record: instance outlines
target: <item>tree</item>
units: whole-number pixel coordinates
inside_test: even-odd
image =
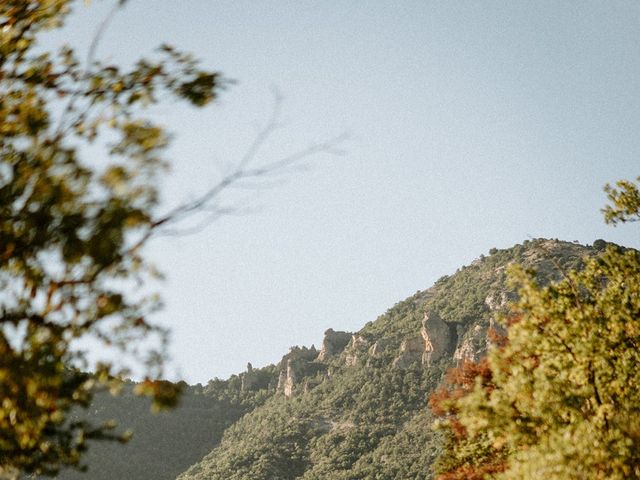
[[[609,245],[602,255],[587,260],[584,269],[567,273],[563,280],[544,286],[537,282],[533,273],[515,267],[511,273],[513,282],[519,286],[520,299],[514,304],[506,343],[492,350],[483,364],[486,368],[464,366],[455,373],[449,387],[442,389],[430,399],[434,412],[443,417],[441,426],[449,440],[437,466],[442,480],[469,478],[526,479],[536,478],[561,479],[640,479],[640,365],[640,255],[638,251]],[[640,205],[637,186],[631,182],[618,182],[619,190],[606,186],[611,204],[604,209],[606,222],[613,223],[631,221],[640,214]]]
[[[202,215],[205,223],[225,212],[217,203],[220,195],[231,185],[279,172],[315,152],[334,152],[337,140],[313,146],[269,164],[254,165],[253,161],[259,148],[277,124],[277,111],[245,155],[219,182],[192,201],[161,211],[157,180],[170,163],[164,155],[169,135],[149,117],[150,108],[168,95],[200,108],[213,102],[230,81],[219,73],[201,68],[194,58],[167,44],[158,48],[154,59],[142,58],[128,70],[95,59],[97,47],[105,27],[124,0],[119,0],[88,48],[87,59],[81,62],[72,48],[66,45],[57,53],[43,52],[36,40],[48,30],[61,27],[75,2],[71,0],[0,0],[0,284],[0,476],[16,476],[20,471],[52,475],[63,465],[78,466],[88,438],[123,439],[109,433],[109,425],[91,425],[71,415],[77,407],[88,406],[97,388],[117,389],[129,366],[144,365],[147,375],[138,392],[153,397],[155,407],[170,406],[176,403],[179,386],[161,380],[166,332],[148,320],[148,315],[160,306],[158,300],[142,293],[156,272],[144,257],[144,246],[153,237],[193,215]],[[88,374],[87,339],[119,352],[122,366],[104,360]],[[86,146],[101,147],[105,155],[88,157]]]
[[[608,184],[604,187],[611,205],[606,205],[603,211],[606,222],[615,226],[619,223],[640,221],[640,189],[637,183],[626,180],[621,180],[616,183],[616,188]],[[640,183],[640,175],[636,180]]]

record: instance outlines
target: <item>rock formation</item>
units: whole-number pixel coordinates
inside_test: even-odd
[[[370,356],[375,357],[380,355],[389,345],[390,341],[387,339],[378,339],[370,348],[368,352]]]
[[[430,366],[436,362],[446,354],[450,352],[453,336],[450,327],[434,312],[425,312],[422,324],[421,334],[424,341],[424,352],[422,356],[422,364],[426,366]]]
[[[335,331],[331,328],[325,331],[324,337],[319,354],[317,358],[318,361],[325,361],[343,352],[346,347],[351,340],[352,334],[348,332]]]
[[[479,324],[477,324],[462,338],[453,354],[453,358],[458,365],[466,360],[468,361],[477,362],[486,353],[487,331],[486,327],[484,328]]]
[[[294,387],[295,387],[298,378],[297,377],[295,369],[291,359],[287,359],[286,376],[285,381],[283,387],[283,392],[286,397],[292,396]]]
[[[287,381],[287,371],[288,369],[286,365],[285,368],[280,370],[277,384],[276,391],[284,393],[285,385]]]
[[[256,374],[253,370],[251,363],[247,363],[247,371],[240,375],[241,377],[241,391],[245,391],[252,390],[256,384],[258,379]]]
[[[486,297],[484,302],[485,304],[491,312],[495,312],[504,309],[509,303],[514,301],[517,299],[517,295],[512,292],[504,292],[490,294]]]
[[[280,371],[276,390],[288,397],[292,396],[297,387],[301,384],[306,377],[313,376],[319,372],[326,370],[326,366],[320,363],[314,361],[318,355],[318,351],[312,346],[311,348],[303,347],[292,347],[289,353],[284,356],[280,363]]]
[[[419,362],[424,366],[430,367],[439,360],[447,355],[451,355],[455,341],[456,336],[455,331],[434,312],[425,312],[420,333],[420,335],[406,339],[401,343],[398,357],[395,358],[393,365],[399,368],[403,369],[415,362]],[[369,353],[372,357],[380,354],[387,346],[387,342],[379,340],[370,348]]]
[[[345,365],[350,366],[356,365],[361,354],[367,347],[369,342],[361,335],[353,334],[349,343],[345,350]]]
[[[406,369],[413,363],[422,361],[422,357],[425,351],[425,346],[423,336],[414,336],[416,337],[411,337],[402,341],[400,348],[399,356],[394,360],[393,365],[394,366],[401,369]]]

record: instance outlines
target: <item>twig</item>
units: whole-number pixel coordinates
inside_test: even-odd
[[[189,234],[197,233],[221,216],[233,213],[235,209],[218,207],[212,204],[221,194],[231,188],[240,187],[249,187],[257,190],[266,184],[256,184],[254,181],[290,172],[293,167],[300,166],[301,162],[310,157],[319,154],[340,155],[344,154],[344,149],[338,148],[349,136],[344,133],[327,141],[312,144],[300,150],[275,161],[251,168],[249,167],[255,162],[259,152],[279,126],[282,98],[276,94],[273,111],[265,125],[258,132],[255,138],[231,172],[223,176],[221,180],[195,199],[178,205],[151,222],[147,230],[139,240],[129,249],[129,253],[133,253],[144,245],[151,237],[160,233],[172,235]],[[210,212],[204,219],[195,226],[184,229],[166,230],[167,225],[177,224],[195,215]]]

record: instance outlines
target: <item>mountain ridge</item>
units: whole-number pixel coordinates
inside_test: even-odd
[[[280,376],[285,378],[286,389],[279,390],[260,407],[248,413],[226,431],[220,444],[199,462],[177,478],[183,480],[222,479],[364,479],[431,478],[430,465],[440,449],[438,434],[430,429],[433,419],[427,407],[427,397],[438,385],[449,368],[465,360],[478,361],[491,345],[489,330],[501,328],[494,318],[507,310],[508,301],[516,297],[507,285],[506,266],[513,262],[537,270],[541,281],[546,282],[560,278],[563,272],[581,266],[583,256],[594,254],[604,247],[601,241],[596,248],[555,240],[535,239],[504,250],[492,249],[489,256],[482,256],[450,276],[442,277],[429,289],[420,291],[395,305],[384,314],[355,333],[339,352],[333,347],[331,354],[312,360],[310,351],[292,350],[286,364],[280,363]],[[325,335],[323,345],[339,334],[343,339],[347,333],[330,330]],[[299,365],[294,365],[295,352],[303,352]],[[304,369],[320,362],[323,366],[312,371]]]
[[[440,383],[447,369],[465,360],[478,361],[491,345],[490,330],[501,328],[496,318],[507,312],[507,305],[516,296],[507,284],[507,265],[513,263],[537,270],[540,281],[546,282],[560,278],[563,272],[580,267],[584,256],[597,254],[608,244],[600,239],[591,247],[557,240],[533,239],[506,249],[494,249],[448,276],[443,276],[430,287],[398,302],[375,320],[368,322],[357,332],[327,330],[320,349],[295,346],[277,364],[255,369],[248,363],[247,370],[226,380],[214,379],[204,386],[188,386],[181,407],[174,413],[182,418],[167,431],[158,428],[147,431],[151,421],[142,414],[138,422],[140,442],[120,449],[130,448],[130,463],[153,464],[156,468],[113,469],[124,460],[115,453],[116,448],[93,444],[88,459],[91,478],[170,479],[188,480],[221,479],[237,480],[318,479],[363,479],[432,478],[430,466],[441,448],[439,435],[430,428],[434,420],[427,406],[427,397]],[[168,436],[182,440],[181,445],[156,449],[145,448]],[[102,400],[120,405],[108,411],[112,414],[130,410],[133,400]],[[62,479],[82,478],[82,474],[64,471]]]

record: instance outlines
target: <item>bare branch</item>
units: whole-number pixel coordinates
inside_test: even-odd
[[[281,125],[279,121],[281,113],[282,97],[276,93],[273,110],[267,122],[259,131],[245,153],[229,173],[225,174],[217,183],[195,199],[185,202],[173,208],[153,221],[143,236],[131,247],[130,252],[136,251],[152,237],[159,234],[168,235],[176,235],[197,233],[221,216],[237,213],[236,208],[216,206],[215,203],[222,193],[232,188],[249,188],[255,190],[271,186],[275,183],[264,180],[289,173],[295,169],[303,166],[303,162],[313,156],[324,154],[337,156],[346,153],[340,146],[350,137],[346,132],[326,141],[312,144],[277,160],[260,165],[253,166],[256,162],[260,151],[268,141],[272,135]],[[166,226],[179,224],[188,218],[205,213],[204,219],[198,222],[196,226],[184,228],[167,229]]]
[[[86,80],[92,75],[91,68],[94,62],[97,50],[109,26],[115,17],[119,9],[123,7],[127,0],[118,0],[109,11],[96,30],[91,40],[85,60],[84,80]],[[65,125],[65,121],[70,114],[74,111],[75,105],[83,90],[77,89],[71,95],[60,117],[55,136],[60,136],[64,134],[68,128],[72,126],[86,115],[91,107],[91,105],[84,111],[78,115],[75,119],[69,122],[69,125]]]

